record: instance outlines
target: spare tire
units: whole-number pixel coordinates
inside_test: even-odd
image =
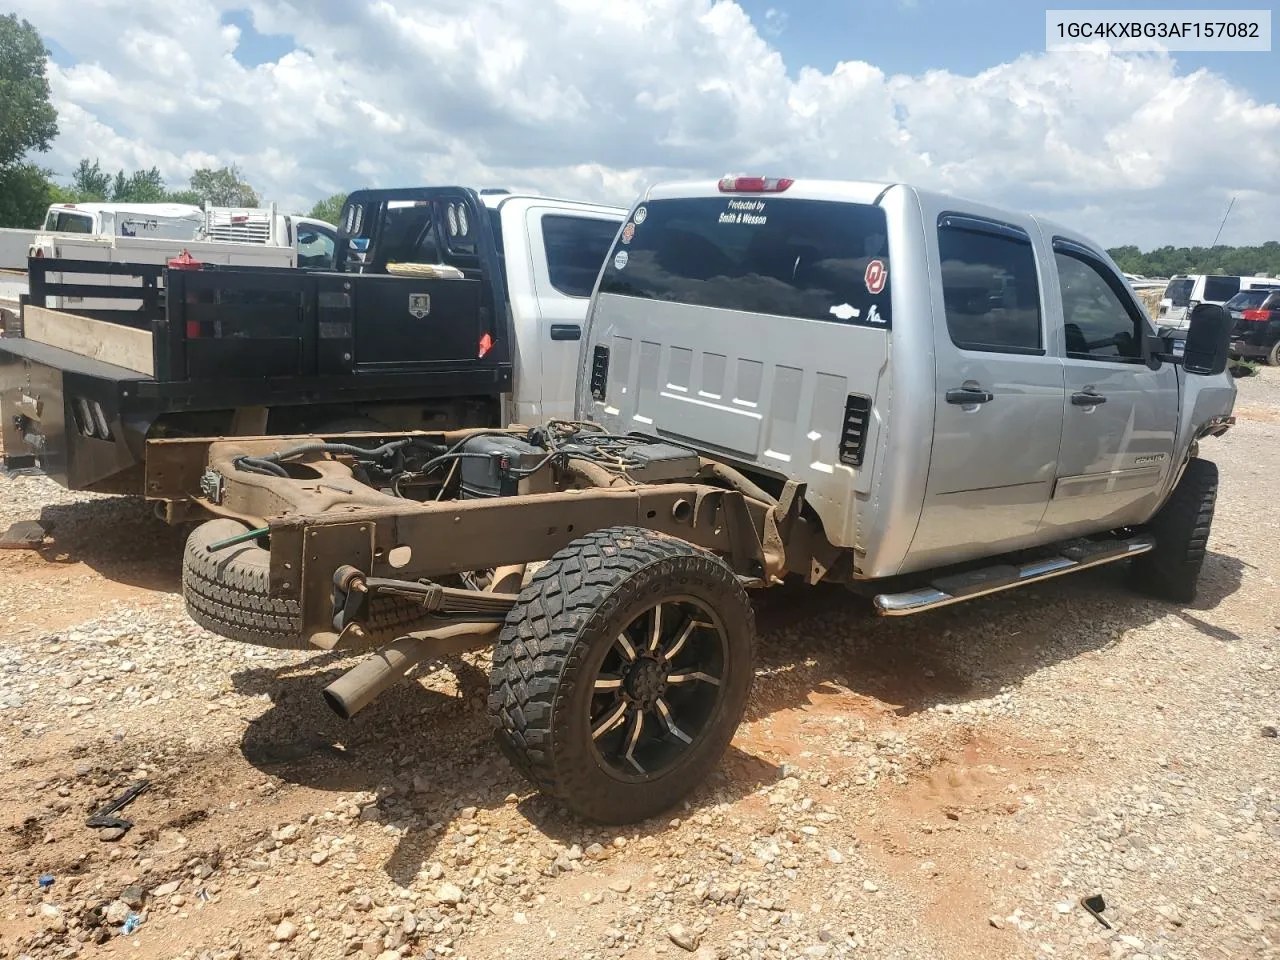
[[[183,596],[189,617],[201,626],[223,637],[248,644],[281,649],[310,649],[303,635],[299,601],[269,596],[269,551],[251,541],[210,553],[208,545],[245,533],[247,528],[236,520],[221,518],[203,523],[190,534],[185,547],[183,565]],[[373,598],[367,628],[371,641],[390,640],[411,630],[427,617],[423,607],[400,598]]]

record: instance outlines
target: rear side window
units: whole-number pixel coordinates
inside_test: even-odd
[[[762,196],[728,195],[651,201],[639,206],[625,225],[607,261],[600,289],[604,293],[793,318],[885,327],[891,324],[887,224],[883,209],[871,205]]]
[[[1236,276],[1206,276],[1205,283],[1204,300],[1208,302],[1223,303],[1240,291],[1240,278]]]
[[[940,220],[938,234],[946,322],[952,342],[961,349],[1011,353],[1042,353],[1041,310],[1035,255],[1028,236],[1018,229],[945,214]]]
[[[1185,307],[1189,305],[1191,295],[1194,285],[1194,280],[1188,278],[1172,280],[1167,286],[1164,295],[1175,307]]]
[[[616,221],[560,215],[544,215],[541,219],[541,228],[551,285],[559,292],[568,296],[585,298],[590,296],[604,260],[620,226]]]
[[[1092,259],[1069,249],[1055,247],[1055,257],[1060,282],[1067,356],[1072,358],[1128,362],[1142,361],[1143,318],[1136,306],[1123,295],[1123,288],[1118,278]]]

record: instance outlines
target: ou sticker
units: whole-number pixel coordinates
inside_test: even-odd
[[[621,270],[627,265],[629,258],[628,251],[622,250],[616,253],[613,262],[615,269]]]
[[[881,259],[872,259],[865,268],[864,279],[866,288],[871,295],[879,295],[883,290],[887,281],[887,269]]]

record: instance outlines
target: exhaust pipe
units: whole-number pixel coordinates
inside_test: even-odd
[[[501,625],[484,623],[453,624],[411,634],[382,648],[333,682],[322,691],[323,699],[337,715],[346,720],[350,719],[387,689],[404,678],[409,671],[424,660],[463,652],[487,645],[496,638]]]
[[[345,720],[349,720],[391,686],[403,679],[410,670],[424,660],[460,653],[485,646],[496,640],[502,624],[478,623],[454,623],[412,633],[384,647],[330,684],[321,692],[325,701],[336,714]],[[498,566],[486,591],[492,593],[519,593],[526,564]]]

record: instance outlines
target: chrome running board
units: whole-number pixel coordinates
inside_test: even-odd
[[[1125,540],[1073,541],[1062,545],[1057,555],[1020,565],[1002,564],[938,578],[924,588],[898,593],[875,595],[874,601],[878,614],[885,616],[904,616],[913,614],[1140,555],[1149,551],[1156,545],[1153,537],[1140,535]]]

